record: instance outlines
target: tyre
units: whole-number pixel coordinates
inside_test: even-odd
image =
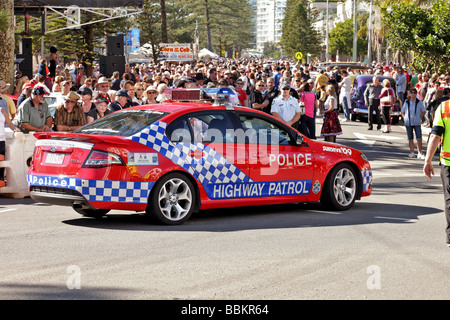
[[[195,188],[189,179],[182,174],[178,173],[171,173],[160,179],[154,186],[149,198],[149,202],[146,210],[147,214],[164,224],[171,225],[175,225],[182,224],[189,219],[195,207]]]
[[[358,181],[354,169],[349,165],[344,163],[338,165],[332,169],[325,181],[320,202],[326,207],[335,210],[346,210],[352,207],[356,199],[358,187]]]
[[[94,218],[99,219],[106,215],[110,210],[108,209],[95,209],[85,208],[79,207],[74,205],[73,208],[76,212],[86,217],[90,217]]]
[[[351,121],[354,121],[352,122],[357,121],[357,114],[351,114]]]

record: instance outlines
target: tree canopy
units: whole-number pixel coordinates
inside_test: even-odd
[[[193,43],[195,39],[195,30],[196,24],[198,25],[199,39],[199,48],[211,46],[212,51],[220,52],[223,46],[229,52],[235,49],[244,48],[248,46],[252,39],[253,33],[251,18],[253,14],[247,1],[233,0],[166,0],[167,27],[168,33],[168,42],[172,43],[176,42],[181,43]],[[157,51],[156,47],[161,41],[161,23],[160,0],[145,0],[144,5],[146,12],[145,17],[139,17],[137,21],[141,30],[141,42],[149,42]]]
[[[411,53],[413,56],[412,65],[415,69],[424,70],[432,70],[439,73],[446,71],[450,71],[450,30],[449,26],[450,16],[450,2],[447,0],[435,0],[430,7],[417,6],[415,3],[401,2],[395,4],[388,8],[384,8],[383,13],[383,22],[387,29],[386,35],[392,48],[396,50],[401,50],[404,54]]]
[[[309,5],[309,0],[288,0],[286,4],[285,16],[283,20],[282,34],[280,43],[283,49],[289,57],[294,57],[297,52],[308,53],[312,55],[316,55],[320,53],[322,48],[319,34],[317,30],[312,26],[317,16],[316,12],[312,11]]]
[[[339,51],[340,54],[351,56],[353,49],[353,19],[348,19],[343,22],[337,23],[334,29],[330,32],[329,39],[329,52],[335,52]],[[368,43],[364,36],[357,36],[357,55],[361,55],[366,54],[367,50]],[[360,27],[358,23],[358,30],[360,30]]]

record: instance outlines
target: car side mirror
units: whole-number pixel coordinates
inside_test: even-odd
[[[303,143],[303,136],[301,134],[297,134],[296,139],[296,145],[302,145]]]

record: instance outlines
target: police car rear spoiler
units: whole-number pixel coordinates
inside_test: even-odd
[[[70,141],[75,141],[95,143],[103,143],[117,145],[129,145],[129,140],[123,139],[123,136],[99,135],[86,134],[82,134],[67,132],[36,132],[33,134],[38,140],[49,139],[54,139]]]

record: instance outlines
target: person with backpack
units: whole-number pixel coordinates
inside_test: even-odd
[[[414,147],[414,139],[413,130],[416,136],[418,153],[417,156],[418,159],[426,159],[422,152],[422,137],[421,124],[426,111],[425,107],[423,105],[422,101],[417,98],[417,91],[414,87],[410,92],[410,96],[404,103],[401,111],[404,122],[406,128],[410,151],[409,158],[415,158]]]

